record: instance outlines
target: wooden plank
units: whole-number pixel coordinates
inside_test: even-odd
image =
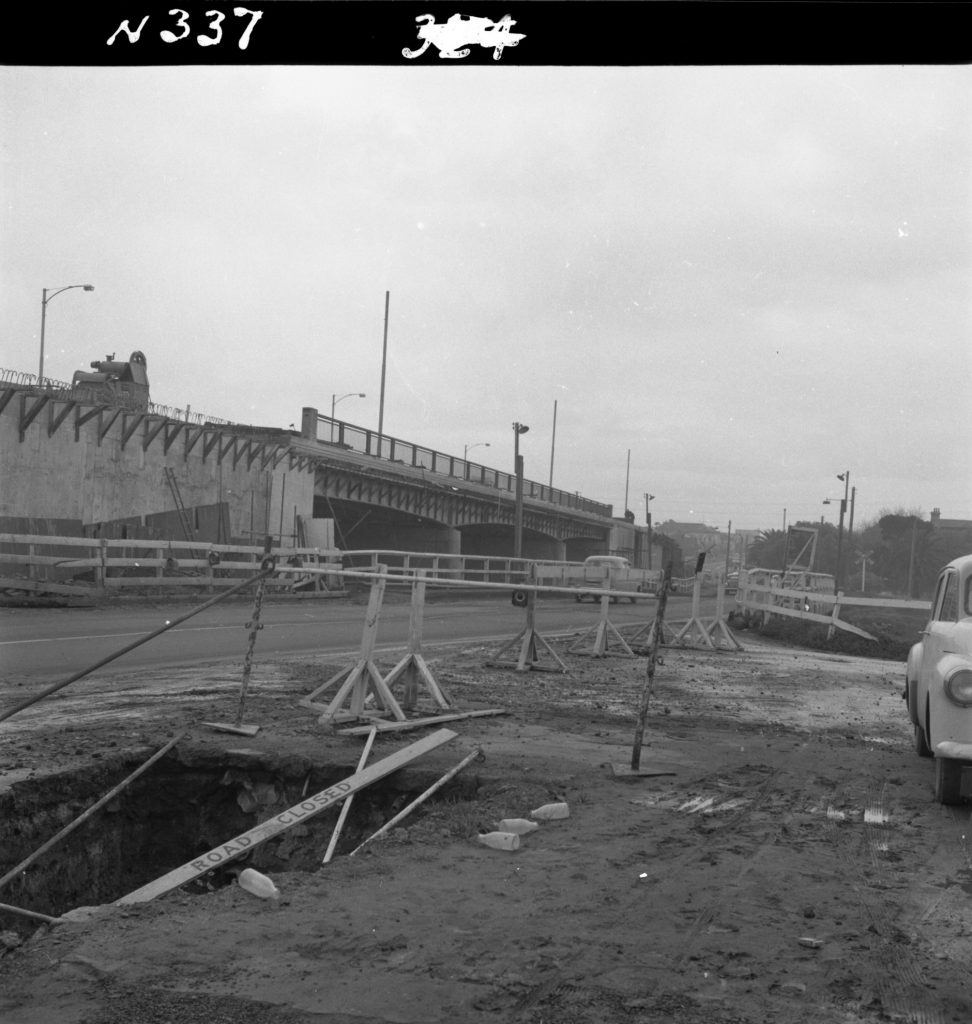
[[[337,730],[339,735],[346,736],[364,735],[370,732],[373,727],[380,733],[402,731],[450,721],[455,721],[470,718],[499,715],[509,713],[504,709],[490,709],[477,711],[447,714],[401,721],[377,721],[372,724],[352,727],[347,729]]]
[[[75,585],[39,580],[26,580],[13,577],[0,577],[0,590],[20,590],[64,594],[74,596],[93,597],[93,588],[89,586]]]
[[[459,734],[447,729],[442,729],[377,762],[329,788],[305,799],[293,807],[278,814],[243,834],[175,869],[163,876],[116,900],[114,905],[121,905],[147,902],[188,882],[248,852],[261,843],[320,813],[361,789],[387,776],[413,760],[455,738]]]

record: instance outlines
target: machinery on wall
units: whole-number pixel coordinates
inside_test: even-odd
[[[149,405],[149,387],[146,356],[140,351],[133,351],[128,361],[116,360],[114,354],[108,355],[105,360],[93,361],[90,365],[94,372],[76,371],[72,379],[72,395],[78,400],[124,408],[133,411],[147,412]]]

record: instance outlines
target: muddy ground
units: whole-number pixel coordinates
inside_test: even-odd
[[[506,713],[451,722],[456,737],[395,777],[379,797],[361,792],[333,862],[320,865],[338,813],[334,807],[254,851],[249,862],[274,878],[282,899],[263,902],[242,889],[226,870],[146,903],[116,907],[109,902],[188,858],[147,865],[149,853],[186,827],[181,810],[203,791],[228,794],[240,820],[215,801],[197,806],[195,851],[216,845],[295,803],[314,788],[353,773],[364,739],[336,734],[299,701],[345,665],[295,659],[256,664],[244,721],[261,725],[253,739],[217,733],[201,722],[234,720],[239,668],[223,665],[149,675],[92,678],[0,725],[0,771],[7,788],[4,872],[93,801],[73,792],[64,772],[100,764],[93,786],[104,793],[174,734],[189,730],[174,752],[132,785],[135,808],[113,806],[87,824],[72,856],[52,851],[0,893],[5,902],[59,916],[73,906],[102,904],[80,920],[41,926],[4,914],[6,955],[0,958],[0,1019],[6,1024],[145,1024],[149,1022],[387,1024],[510,1022],[545,1024],[953,1022],[972,1021],[972,859],[969,805],[946,808],[933,802],[931,763],[915,755],[901,691],[902,662],[800,651],[742,632],[743,651],[664,648],[649,709],[640,768],[665,773],[627,778],[613,767],[629,765],[647,659],[573,654],[555,644],[570,674],[484,667],[495,651],[482,645],[427,650],[430,670],[459,711],[502,709]],[[512,852],[485,848],[476,834],[555,798],[568,802],[570,818],[545,823]],[[415,795],[477,748],[484,754],[389,834],[347,855]],[[116,819],[144,817],[158,804],[166,815],[127,847]],[[390,755],[432,729],[378,737],[370,760]],[[0,695],[4,707],[25,693],[13,682]],[[120,853],[108,851],[107,833],[122,835]],[[203,768],[214,764],[223,777],[204,782]],[[52,896],[57,876],[75,879]],[[419,710],[434,710],[424,691]]]

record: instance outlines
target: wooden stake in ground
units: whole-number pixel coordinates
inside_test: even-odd
[[[261,628],[260,619],[262,603],[266,580],[262,577],[257,583],[251,620],[246,626],[249,630],[247,651],[244,660],[239,701],[236,717],[232,724],[208,722],[202,724],[215,730],[254,737],[260,729],[258,725],[243,725],[242,721],[252,667],[253,655],[257,634]],[[272,538],[268,536],[265,541],[263,569],[273,564],[270,554]]]
[[[646,681],[642,693],[630,765],[630,773],[638,773],[640,769],[640,759],[646,720],[653,687],[656,664],[663,631],[663,622],[671,580],[672,566],[670,562],[665,571],[657,607],[649,655],[647,660]]]

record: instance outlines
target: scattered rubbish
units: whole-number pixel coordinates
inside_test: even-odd
[[[556,802],[547,804],[535,809],[530,812],[530,817],[538,821],[543,821],[569,818],[569,808],[566,802]]]
[[[495,832],[483,833],[478,834],[477,838],[480,843],[493,849],[512,851],[518,849],[520,845],[520,835],[512,832],[508,832],[494,831]]]
[[[705,797],[699,796],[682,804],[678,809],[679,812],[683,812],[691,814],[705,811],[712,807],[715,802],[715,797]]]
[[[496,824],[497,831],[512,833],[519,835],[524,835],[537,829],[540,827],[539,823],[522,818],[513,818],[509,819],[503,819]]]
[[[239,885],[248,892],[262,899],[278,899],[281,894],[272,880],[265,875],[252,868],[245,868],[238,876]]]
[[[823,941],[819,939],[811,937],[802,937],[798,939],[800,945],[808,948],[815,949],[821,948],[823,945]]]

